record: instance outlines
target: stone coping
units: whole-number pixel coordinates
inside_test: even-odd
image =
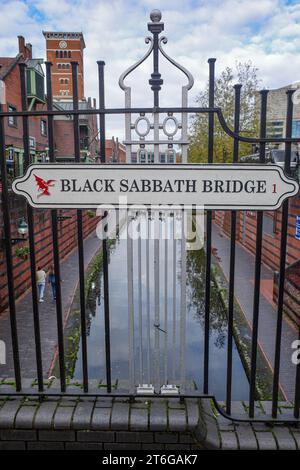
[[[24,448],[49,449],[59,448],[98,449],[143,449],[154,450],[165,449],[190,450],[221,449],[246,450],[285,449],[300,450],[300,424],[287,424],[241,423],[224,418],[216,409],[210,399],[203,399],[188,398],[181,401],[177,398],[137,398],[132,402],[127,398],[95,397],[87,396],[34,398],[7,396],[0,397],[0,449]],[[232,402],[232,412],[235,417],[247,418],[247,402]],[[272,402],[258,402],[257,407],[257,415],[260,419],[268,415]],[[292,404],[280,403],[279,410],[282,416],[292,417]],[[0,391],[12,391],[13,386],[6,382],[0,385]],[[71,386],[74,392],[78,386]]]

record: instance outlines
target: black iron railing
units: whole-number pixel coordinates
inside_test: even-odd
[[[103,240],[104,312],[105,324],[106,390],[101,389],[98,393],[89,390],[89,373],[86,334],[85,277],[84,264],[82,210],[77,209],[77,231],[81,326],[83,386],[83,391],[70,392],[67,388],[65,364],[64,337],[60,265],[57,212],[54,208],[51,211],[54,263],[56,282],[56,306],[60,387],[60,391],[55,392],[45,389],[39,316],[36,279],[36,268],[33,208],[27,204],[27,211],[33,310],[36,363],[38,391],[24,390],[22,386],[14,280],[10,213],[9,208],[9,192],[5,153],[5,141],[4,120],[9,116],[22,116],[25,169],[30,163],[30,152],[28,126],[29,119],[34,116],[46,116],[48,120],[49,162],[55,162],[53,120],[54,116],[73,116],[75,152],[75,162],[80,163],[79,115],[83,112],[78,108],[78,64],[72,61],[73,109],[65,111],[53,109],[51,70],[52,63],[46,62],[47,98],[47,110],[29,111],[27,107],[26,90],[26,64],[20,64],[22,109],[14,112],[4,111],[2,105],[0,109],[0,155],[2,186],[2,205],[4,228],[10,322],[16,390],[12,395],[37,395],[41,396],[58,395],[78,395],[78,393],[95,396],[127,396],[134,399],[136,395],[132,393],[121,393],[112,389],[109,294],[108,251],[107,240]],[[259,139],[242,136],[239,131],[241,85],[234,86],[235,97],[234,130],[229,128],[220,108],[216,107],[214,101],[215,79],[215,59],[209,59],[209,100],[208,107],[159,107],[159,91],[162,83],[158,70],[158,33],[155,33],[154,48],[154,71],[152,75],[151,83],[154,94],[154,106],[145,108],[138,107],[110,108],[105,107],[104,78],[104,61],[98,61],[99,91],[99,108],[84,110],[85,115],[98,115],[100,124],[100,147],[101,163],[105,165],[105,123],[107,115],[132,115],[185,113],[208,115],[208,163],[213,163],[214,137],[214,119],[218,119],[225,133],[233,138],[233,164],[238,161],[239,142],[246,142],[259,145],[260,163],[265,164],[266,143],[285,143],[285,173],[290,174],[291,143],[300,142],[300,138],[292,138],[293,90],[287,90],[286,138],[266,138],[267,103],[268,90],[261,90],[260,134]],[[255,395],[257,376],[258,331],[260,314],[260,296],[263,228],[263,211],[257,211],[256,249],[252,333],[252,346],[249,391],[249,421],[280,421],[278,414],[279,380],[280,368],[287,244],[287,229],[289,202],[285,200],[282,207],[280,262],[275,350],[272,402],[272,415],[268,418],[255,416]],[[203,390],[196,392],[186,392],[179,397],[210,397],[221,413],[233,419],[231,412],[232,396],[232,363],[234,320],[236,245],[237,216],[236,211],[231,211],[229,296],[228,311],[227,379],[226,388],[226,412],[221,408],[209,389],[210,350],[211,273],[212,257],[212,211],[206,211],[206,247],[205,310],[203,380]],[[294,390],[294,418],[284,419],[292,421],[299,419],[300,405],[300,364],[296,368],[296,378]],[[164,398],[161,394],[154,395]]]

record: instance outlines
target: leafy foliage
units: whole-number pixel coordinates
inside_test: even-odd
[[[238,83],[242,84],[241,95],[240,130],[243,136],[258,137],[259,115],[259,110],[257,104],[257,92],[259,85],[259,81],[257,77],[257,68],[253,66],[251,62],[242,63],[238,62],[234,70],[228,66],[215,81],[215,106],[221,108],[223,114],[228,126],[232,129],[234,128],[234,109],[235,105],[234,88],[234,83]],[[207,162],[208,134],[208,114],[199,114],[194,116],[190,132],[190,136],[189,161],[196,163]],[[220,124],[216,115],[214,117],[214,162],[224,163],[232,161],[233,139],[225,133]],[[208,84],[206,89],[200,93],[196,100],[199,107],[208,107]],[[240,142],[239,147],[239,154],[240,156],[252,153],[252,145]]]
[[[29,247],[27,246],[23,246],[25,247],[17,247],[15,251],[15,255],[20,258],[24,260],[26,260],[28,258],[29,252]]]

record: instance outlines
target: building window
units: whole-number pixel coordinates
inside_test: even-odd
[[[9,116],[8,119],[8,125],[13,127],[17,127],[17,117],[15,116]],[[12,112],[10,113],[16,112],[16,107],[9,105],[8,108],[8,112]]]
[[[300,136],[300,120],[293,120],[292,125],[292,137],[295,138],[299,138]]]
[[[68,58],[71,58],[71,51],[68,51]]]
[[[267,135],[271,137],[277,138],[281,138],[283,137],[284,125],[284,121],[280,121],[278,120],[276,121],[269,121],[267,124]]]
[[[46,120],[42,119],[41,118],[40,125],[40,129],[41,135],[46,136],[47,134],[47,124]]]
[[[169,152],[169,161],[168,159],[169,163],[174,163],[175,161],[174,152],[175,151],[171,150]]]
[[[56,50],[56,58],[60,57],[59,56],[59,52],[60,51]]]
[[[63,96],[68,96],[69,94],[69,90],[60,90],[60,95]]]
[[[58,64],[58,69],[68,69],[70,68],[70,64],[68,63],[58,63],[57,66]]]
[[[35,137],[31,137],[30,135],[29,140],[29,145],[30,149],[35,149],[36,147],[36,141]]]
[[[166,154],[165,153],[161,153],[160,156],[160,163],[166,163]]]
[[[154,153],[152,152],[148,152],[148,163],[150,164],[154,163]]]
[[[144,150],[140,150],[139,155],[140,153],[139,157],[140,155],[140,163],[145,164],[146,162],[146,151]]]

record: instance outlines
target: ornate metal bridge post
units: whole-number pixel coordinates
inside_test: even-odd
[[[119,84],[125,93],[125,131],[126,163],[176,163],[179,148],[182,162],[187,163],[188,135],[188,122],[187,113],[180,110],[188,106],[188,93],[194,82],[192,75],[165,52],[162,45],[167,43],[167,38],[160,35],[164,29],[164,24],[161,20],[162,16],[160,10],[153,10],[150,15],[150,21],[147,28],[153,36],[146,37],[145,42],[150,46],[142,58],[124,72],[119,79]],[[155,389],[164,393],[176,393],[174,367],[172,377],[169,377],[168,357],[169,351],[168,314],[168,303],[167,298],[169,278],[167,264],[164,268],[166,275],[160,276],[161,265],[160,252],[160,240],[163,231],[156,227],[153,252],[154,280],[154,325],[150,324],[149,268],[146,269],[146,291],[145,295],[147,307],[147,361],[143,361],[142,340],[139,337],[139,360],[135,366],[135,349],[134,328],[135,322],[133,284],[133,244],[130,240],[127,245],[128,282],[129,352],[130,387],[132,393],[135,387],[136,371],[143,364],[147,364],[147,371],[139,370],[140,392],[154,393],[154,388],[150,381],[154,382]],[[164,114],[160,106],[160,92],[164,83],[160,71],[160,54],[187,77],[188,82],[181,87],[181,102],[178,109],[181,116],[181,123],[173,112],[167,112],[162,120],[160,116]],[[152,53],[153,57],[153,68],[149,82],[153,95],[153,104],[151,115],[147,116],[149,108],[135,117],[131,111],[132,107],[132,98],[131,87],[125,84],[125,79],[147,59]],[[176,341],[176,321],[178,321],[179,340],[180,368],[177,379],[183,392],[185,379],[186,286],[186,253],[185,236],[180,245],[182,271],[181,275],[180,302],[180,318],[176,319],[176,286],[177,278],[176,274],[172,278],[174,299],[172,320],[173,324],[173,342]],[[176,273],[177,239],[172,235],[172,241],[165,240],[164,251],[167,260],[169,243],[172,243],[172,251],[174,259],[174,269]],[[143,335],[142,322],[142,283],[138,281],[139,311],[139,334]],[[163,292],[161,285],[164,281],[164,330],[160,328],[161,319],[160,304],[160,296]],[[152,375],[150,371],[150,337],[152,325],[154,329],[154,342]],[[149,266],[149,238],[145,250],[146,266]],[[168,220],[161,221],[157,213],[153,220],[157,224],[168,224]],[[181,227],[183,231],[185,215],[183,210],[176,215],[182,219]],[[164,364],[161,365],[160,348],[164,343]],[[141,384],[144,371],[147,378],[148,384]],[[138,256],[144,256],[139,240]],[[149,234],[152,221],[147,220]],[[165,336],[163,343],[159,340],[163,332]],[[176,347],[173,343],[173,354],[176,354]],[[132,222],[129,216],[128,225]]]
[[[167,37],[158,35],[164,30],[164,24],[161,20],[161,14],[159,10],[153,10],[150,16],[151,22],[148,23],[148,30],[152,33],[153,37],[146,37],[145,42],[150,45],[144,56],[121,75],[118,83],[125,93],[125,109],[129,111],[132,107],[131,87],[125,84],[125,79],[136,69],[153,53],[153,69],[149,83],[153,92],[153,99],[152,118],[146,116],[146,113],[141,112],[139,116],[133,121],[131,113],[125,113],[125,133],[126,159],[127,163],[133,162],[133,147],[138,147],[137,154],[137,162],[142,163],[161,163],[160,152],[161,145],[167,147],[165,159],[171,163],[176,162],[176,152],[175,147],[179,147],[181,154],[181,160],[184,164],[187,160],[188,136],[188,124],[187,113],[181,112],[181,123],[171,112],[167,113],[162,122],[160,122],[159,116],[164,113],[159,112],[159,94],[163,84],[163,80],[159,71],[159,58],[160,54],[170,63],[184,74],[189,81],[181,87],[181,101],[179,109],[188,107],[188,92],[194,84],[194,80],[190,72],[180,65],[166,53],[162,46],[163,44],[167,44]],[[146,149],[150,146],[154,151],[154,161],[150,158],[150,154]],[[132,134],[133,130],[138,136],[138,138],[133,138]],[[160,139],[160,130],[163,131],[164,136]],[[145,124],[145,129],[141,129],[141,124]],[[153,130],[153,138],[150,137]],[[172,129],[167,128],[171,125]],[[182,134],[177,137],[178,133]]]

